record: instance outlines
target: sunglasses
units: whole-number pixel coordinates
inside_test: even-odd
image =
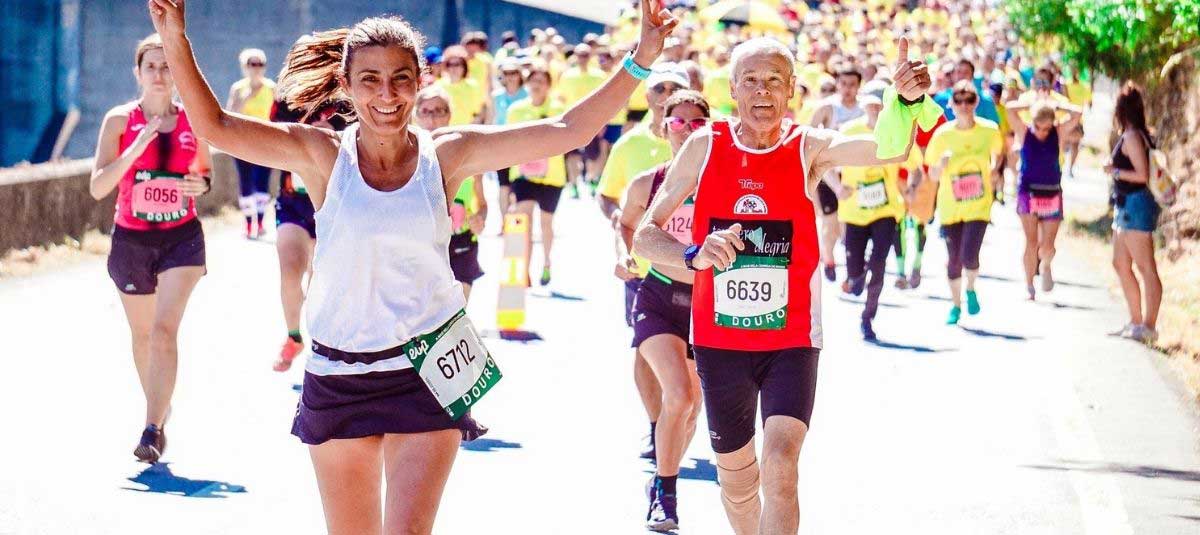
[[[467,64],[463,62],[458,61],[454,61],[452,62],[446,62],[445,65],[447,67],[461,67],[466,68]]]
[[[956,104],[976,104],[977,98],[974,94],[968,93],[961,93],[954,96],[953,101]]]
[[[249,67],[266,67],[265,63],[259,62],[248,62],[246,65]]]
[[[679,87],[672,83],[662,83],[656,85],[651,88],[654,93],[656,94],[673,93]]]
[[[675,132],[680,132],[685,130],[685,129],[693,131],[702,128],[708,124],[708,118],[700,118],[689,120],[677,117],[669,117],[665,119],[665,123],[670,131]]]
[[[442,117],[448,115],[450,112],[448,108],[442,107],[441,108],[427,109],[418,110],[418,116],[423,117]]]

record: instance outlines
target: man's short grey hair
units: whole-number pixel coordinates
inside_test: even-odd
[[[740,61],[747,57],[762,54],[768,54],[777,55],[786,59],[789,66],[789,73],[795,73],[795,57],[786,46],[777,40],[767,37],[760,37],[748,40],[736,46],[731,54],[732,73],[735,77],[738,70]]]

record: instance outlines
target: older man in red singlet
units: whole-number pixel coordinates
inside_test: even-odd
[[[815,189],[823,173],[834,167],[879,165],[904,161],[912,143],[900,158],[877,159],[874,139],[844,136],[836,131],[800,126],[784,120],[794,88],[794,59],[786,47],[769,38],[746,41],[733,51],[731,89],[741,119],[715,123],[693,135],[682,148],[635,238],[635,251],[652,261],[697,270],[693,292],[692,336],[725,509],[735,534],[798,532],[797,466],[813,405],[818,357],[822,342],[816,196]],[[901,106],[920,103],[931,83],[924,63],[907,61],[907,39],[899,39],[895,86]],[[661,228],[674,210],[695,191],[695,215],[691,246],[682,243]],[[761,398],[764,438],[761,484],[766,505],[759,500],[760,473],[754,445],[756,403]]]

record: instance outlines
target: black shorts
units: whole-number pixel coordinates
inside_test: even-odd
[[[627,123],[638,123],[642,121],[647,114],[649,110],[636,110],[628,109],[627,112]]]
[[[506,167],[496,171],[497,175],[498,183],[501,186],[510,186],[511,184],[510,172],[511,168]]]
[[[604,138],[605,131],[603,128],[587,145],[568,152],[568,155],[575,155],[587,160],[594,160],[599,157],[601,150],[601,142]]]
[[[478,260],[479,245],[470,231],[464,233],[452,235],[449,246],[449,255],[450,265],[456,281],[467,284],[471,284],[484,275]]]
[[[529,180],[520,179],[512,181],[511,190],[517,202],[528,201],[535,201],[541,210],[551,214],[555,212],[560,200],[561,194],[563,188],[559,186],[553,186],[531,182]]]
[[[817,348],[793,348],[762,352],[724,350],[696,346],[694,350],[706,410],[712,448],[717,453],[728,453],[738,450],[753,440],[755,432],[755,411],[761,397],[761,417],[764,424],[769,416],[782,415],[793,417],[809,425],[814,404],[819,352]]]
[[[824,215],[831,215],[837,213],[839,205],[839,200],[835,192],[823,181],[818,183],[817,191],[819,202]]]
[[[611,124],[606,126],[603,135],[603,139],[610,145],[615,144],[622,134],[623,126],[618,124],[616,125]]]
[[[651,337],[662,334],[671,334],[688,343],[690,333],[692,285],[676,281],[665,281],[652,273],[647,275],[636,292],[636,297],[633,307],[633,322],[634,334],[632,346],[636,348]],[[695,358],[689,343],[688,358]]]
[[[112,236],[112,245],[107,264],[108,273],[120,292],[132,295],[150,295],[156,292],[158,274],[175,267],[194,266],[204,267],[206,263],[205,244],[203,230],[199,220],[193,220],[181,226],[165,230],[138,231],[116,226]]]
[[[314,208],[308,195],[297,193],[283,193],[276,199],[275,208],[276,224],[277,228],[285,224],[291,224],[299,226],[305,230],[312,239],[316,239],[316,228]]]
[[[633,309],[638,290],[644,279],[636,278],[624,282],[624,293],[625,301],[624,315],[627,326],[634,327],[634,322]]]

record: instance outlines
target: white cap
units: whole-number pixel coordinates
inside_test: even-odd
[[[646,81],[646,88],[652,88],[664,82],[671,82],[683,88],[690,88],[690,80],[686,71],[676,63],[672,62],[664,62],[653,65],[651,69],[651,73]]]

